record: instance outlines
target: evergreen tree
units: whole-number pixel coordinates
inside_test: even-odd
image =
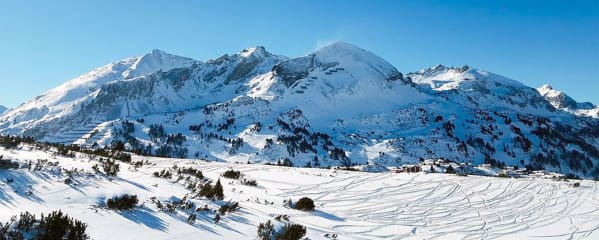
[[[266,223],[260,223],[258,227],[257,233],[260,240],[271,240],[271,239],[274,234],[274,226],[269,219]]]
[[[221,200],[225,199],[224,198],[223,188],[220,182],[220,179],[218,179],[216,183],[212,189],[213,195],[216,199]]]
[[[207,198],[212,198],[214,195],[212,188],[209,183],[207,183],[203,185],[202,186],[199,194]]]
[[[286,224],[275,236],[275,240],[299,240],[303,238],[306,234],[306,227],[302,225],[298,224]]]

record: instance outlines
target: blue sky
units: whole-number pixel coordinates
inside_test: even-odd
[[[301,56],[331,41],[342,40],[371,51],[387,60],[404,73],[435,65],[459,66],[465,64],[503,75],[535,87],[548,83],[564,91],[579,101],[590,101],[599,105],[599,1],[513,1],[509,0],[497,1],[209,1],[38,1],[2,0],[0,6],[0,104],[13,107],[66,81],[104,64],[130,56],[139,55],[157,49],[201,60],[214,58],[226,53],[233,53],[250,46],[263,45],[271,52],[292,57]]]

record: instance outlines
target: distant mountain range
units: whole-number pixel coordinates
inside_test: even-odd
[[[499,75],[467,66],[457,67],[438,66],[411,73],[403,73],[381,58],[365,50],[347,43],[336,42],[303,57],[291,58],[270,53],[263,47],[249,48],[235,54],[226,54],[214,60],[198,61],[155,50],[143,56],[129,58],[103,66],[68,82],[0,115],[0,133],[30,136],[42,141],[87,145],[96,147],[120,145],[136,153],[175,157],[198,158],[235,162],[276,162],[287,165],[314,166],[358,165],[367,170],[377,170],[430,158],[441,158],[474,164],[487,163],[498,166],[508,165],[549,170],[585,177],[599,177],[599,108],[591,103],[580,103],[547,85],[536,89]]]
[[[0,105],[0,114],[6,111],[8,108],[2,105]]]

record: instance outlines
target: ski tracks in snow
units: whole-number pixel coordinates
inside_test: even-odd
[[[314,199],[319,209],[341,218],[332,228],[338,235],[361,239],[383,238],[392,239],[446,239],[448,235],[458,239],[510,239],[516,237],[527,237],[561,239],[583,239],[599,233],[599,209],[596,183],[588,181],[582,192],[574,190],[569,183],[540,179],[502,179],[479,177],[460,177],[447,175],[421,174],[408,175],[387,173],[388,174],[350,174],[336,176],[330,180],[317,184],[300,185],[281,190],[280,196],[308,196]],[[561,224],[568,224],[568,227],[554,227]],[[574,194],[584,194],[583,198]]]

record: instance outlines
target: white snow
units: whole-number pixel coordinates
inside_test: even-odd
[[[546,84],[536,89],[537,91],[555,107],[564,111],[572,113],[579,116],[586,116],[595,118],[599,118],[599,106],[595,106],[590,103],[579,103],[567,95],[563,92],[555,89],[549,84]]]
[[[14,134],[18,134],[24,128],[31,127],[41,123],[72,114],[81,108],[83,104],[87,103],[95,98],[100,88],[105,84],[115,81],[121,81],[130,78],[145,75],[160,70],[166,71],[174,68],[190,66],[196,61],[188,58],[172,55],[159,50],[153,50],[151,53],[140,56],[128,58],[105,65],[69,81],[41,95],[6,112],[0,114],[0,118],[5,124],[11,122],[15,123],[2,127]],[[15,129],[12,132],[8,129]]]
[[[311,239],[325,239],[324,234],[337,234],[340,239],[599,239],[599,183],[592,181],[580,181],[581,187],[572,187],[573,182],[568,182],[537,178],[514,179],[470,176],[462,177],[446,174],[369,173],[319,169],[278,167],[253,164],[218,163],[195,160],[149,158],[134,155],[134,161],[145,160],[147,164],[137,169],[123,162],[118,176],[111,178],[91,173],[91,165],[98,163],[83,156],[67,158],[24,145],[16,150],[0,149],[0,155],[24,163],[41,159],[58,162],[59,167],[47,168],[38,171],[20,170],[0,170],[0,222],[6,222],[11,216],[29,210],[37,215],[58,209],[89,224],[88,232],[93,239],[244,239],[255,239],[257,225],[281,214],[288,215],[291,222],[307,226],[307,236]],[[241,185],[239,181],[221,178],[225,192],[225,200],[239,201],[240,210],[223,216],[218,224],[212,223],[213,212],[198,212],[198,220],[192,226],[185,221],[189,213],[179,210],[174,215],[159,211],[149,198],[155,197],[159,200],[179,199],[189,192],[181,181],[153,177],[152,172],[170,168],[175,164],[180,167],[193,167],[201,170],[205,176],[215,181],[226,169],[240,170],[247,178],[257,180],[258,187]],[[110,197],[123,193],[136,194],[142,206],[132,211],[118,212],[96,207],[98,203]],[[305,195],[315,200],[316,212],[304,212],[285,207],[283,201],[289,199],[296,200]],[[68,176],[61,169],[83,169],[86,173],[73,175],[74,184],[68,186],[62,182]],[[205,199],[191,199],[199,207],[207,205],[211,208],[219,208],[215,203]],[[6,178],[13,178],[16,182],[6,183]]]

